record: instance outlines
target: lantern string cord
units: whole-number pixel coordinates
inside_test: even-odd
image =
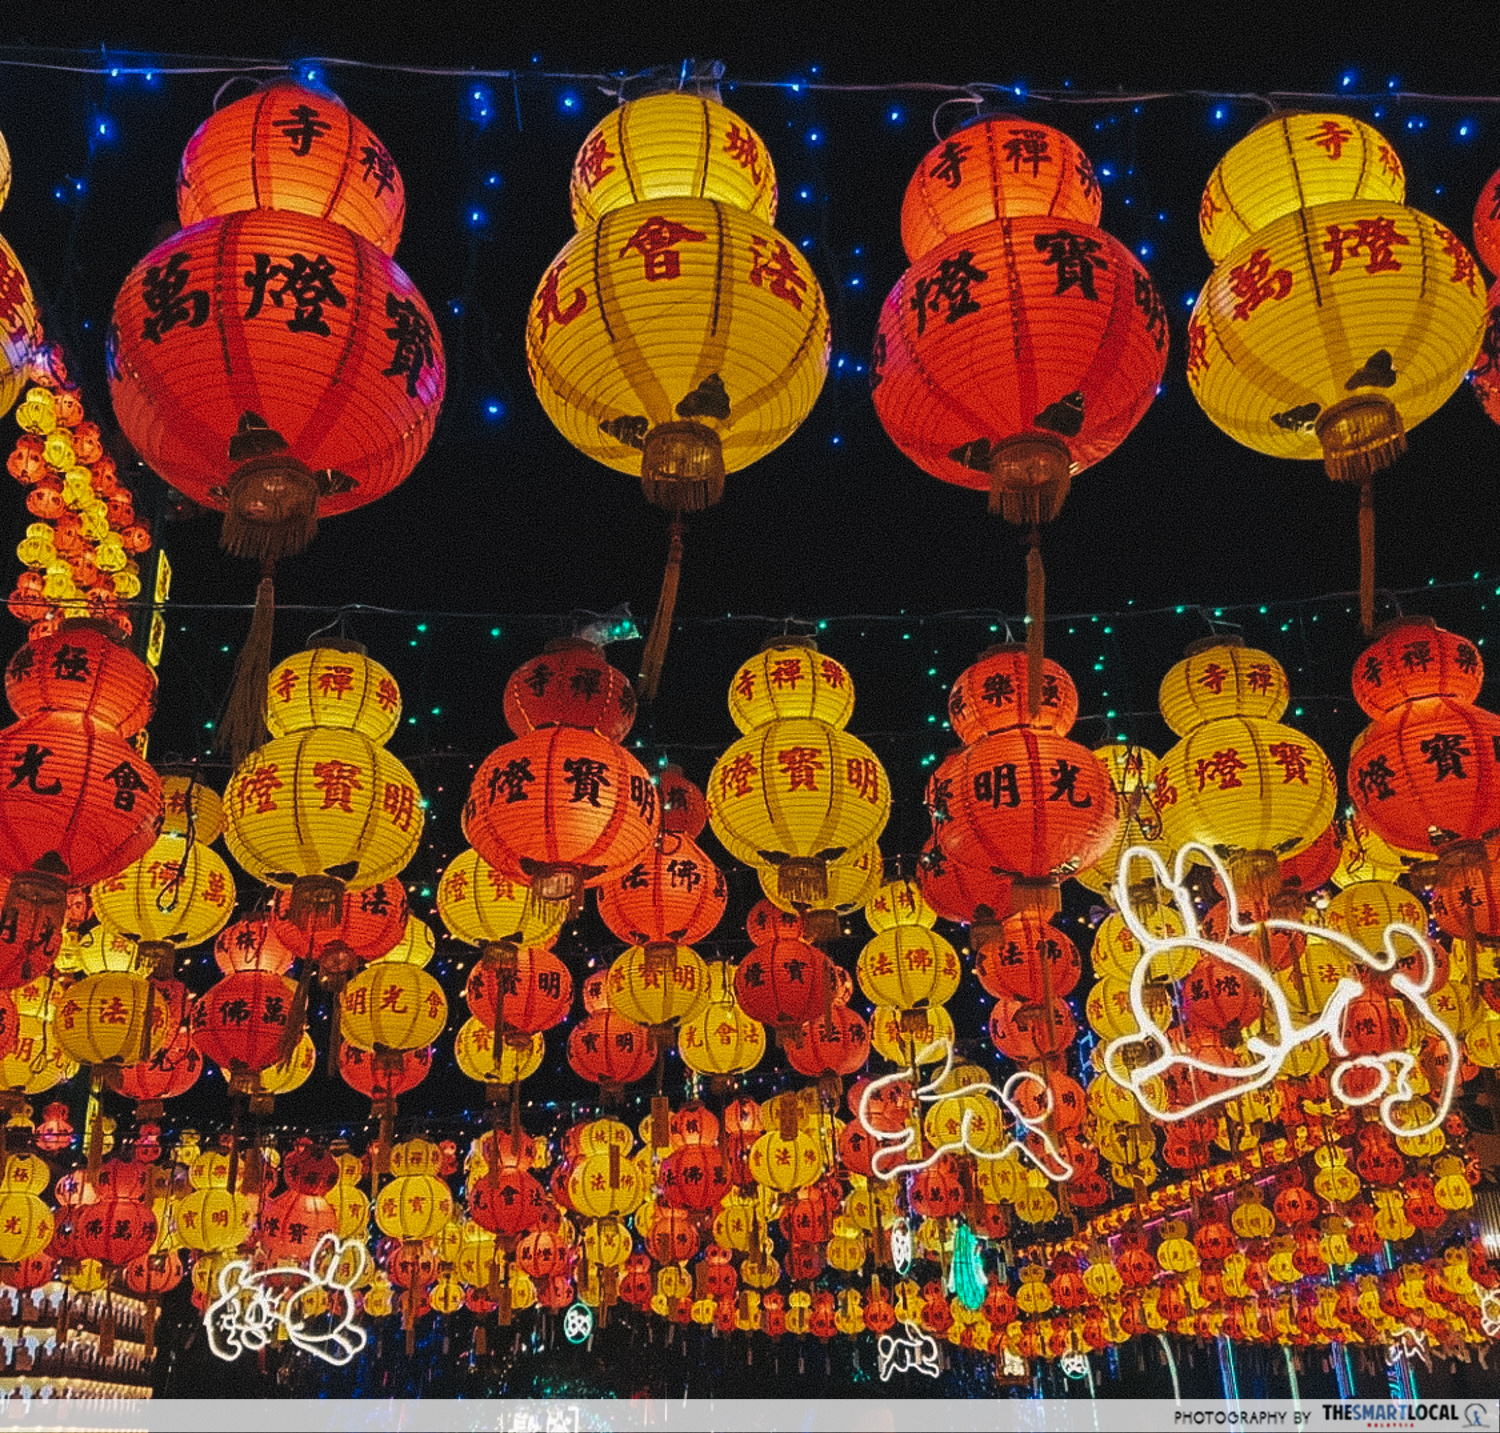
[[[37,58],[34,47],[0,46],[0,67],[105,76],[289,75],[315,68],[358,70],[384,74],[456,79],[592,83],[613,96],[630,81],[646,73],[557,71],[515,67],[429,66],[358,60],[337,56],[310,56],[295,64],[264,58],[204,56],[146,55],[136,51],[104,52],[58,47],[45,52],[57,58]],[[1276,91],[1258,92],[1176,89],[1136,91],[1017,86],[985,81],[958,83],[911,80],[860,82],[795,79],[726,78],[720,81],[727,89],[776,89],[794,92],[869,94],[930,94],[979,100],[990,95],[1067,105],[1120,105],[1175,100],[1255,103],[1278,109],[1283,102],[1400,103],[1500,105],[1500,95],[1463,95],[1389,89],[1363,93],[1348,91]]]

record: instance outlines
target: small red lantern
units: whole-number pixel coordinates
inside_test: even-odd
[[[195,1003],[190,1023],[195,1043],[200,1051],[228,1073],[259,1072],[277,1063],[298,987],[291,979],[265,971],[249,971],[227,976],[215,984]]]
[[[92,1259],[113,1267],[121,1267],[149,1251],[157,1236],[158,1224],[151,1206],[134,1198],[118,1196],[111,1193],[91,1204],[80,1206],[74,1212],[74,1241],[78,1257]]]
[[[1259,1018],[1263,1005],[1260,989],[1249,975],[1224,961],[1204,954],[1183,981],[1184,1016],[1189,1027],[1216,1032],[1241,1031]]]
[[[698,1252],[699,1234],[691,1216],[685,1209],[669,1207],[657,1208],[646,1243],[653,1257],[660,1263],[684,1262]]]
[[[1031,912],[1020,912],[1007,917],[1001,924],[998,938],[987,942],[980,948],[975,970],[982,985],[990,994],[1032,1001],[1069,994],[1079,982],[1082,966],[1077,948],[1063,932]]]
[[[491,1171],[471,1181],[468,1192],[468,1204],[471,1216],[480,1226],[498,1235],[513,1236],[537,1228],[541,1222],[548,1199],[543,1187],[528,1171],[512,1168]]]
[[[581,637],[557,638],[546,645],[542,654],[521,665],[507,680],[503,698],[503,715],[512,732],[518,737],[540,728],[563,725],[593,730],[617,744],[630,732],[636,713],[636,697],[628,678],[605,659],[602,647]]]
[[[419,1085],[431,1069],[432,1047],[422,1047],[414,1050],[369,1052],[357,1049],[341,1041],[338,1047],[337,1060],[340,1075],[351,1088],[377,1103],[388,1103]]]
[[[1022,644],[1005,644],[990,648],[960,674],[950,690],[948,709],[954,735],[967,746],[986,736],[1020,727],[1066,735],[1077,718],[1079,706],[1077,689],[1068,673],[1058,663],[1045,658],[1036,715],[1032,715],[1028,686],[1028,661],[1026,649]]]
[[[156,705],[157,680],[150,668],[125,646],[117,627],[85,617],[64,620],[53,634],[28,642],[15,653],[5,670],[5,696],[18,716],[25,717],[41,711],[70,711],[86,715],[130,738],[149,721]]]
[[[800,940],[779,938],[753,948],[736,969],[734,979],[735,998],[745,1013],[755,1020],[784,1029],[802,1025],[832,1006],[828,958],[821,950]]]
[[[662,1199],[667,1206],[678,1209],[699,1210],[713,1208],[731,1187],[722,1155],[714,1146],[685,1145],[669,1154],[659,1167],[659,1180]]]
[[[297,957],[309,958],[319,963],[338,967],[347,975],[360,963],[374,960],[394,949],[406,933],[409,911],[406,891],[399,877],[392,877],[383,882],[344,894],[340,918],[333,924],[314,923],[311,932],[291,916],[292,893],[279,889],[275,894],[274,912],[269,935]]]
[[[570,1032],[568,1043],[568,1063],[580,1077],[609,1089],[639,1080],[649,1072],[655,1060],[655,1053],[647,1027],[634,1024],[607,1009],[586,1015]]]
[[[997,875],[985,867],[974,866],[951,858],[939,843],[938,834],[928,840],[917,863],[917,879],[924,898],[936,913],[944,919],[984,928],[971,933],[976,949],[984,938],[992,936],[995,926],[1012,910],[1010,877]]]
[[[868,1023],[846,1005],[834,1004],[825,1016],[820,1016],[799,1027],[783,1028],[783,1043],[790,1065],[800,1073],[814,1079],[850,1075],[863,1066],[868,1059],[870,1048],[870,1033]]]
[[[1014,1060],[1023,1062],[1040,1059],[1060,1053],[1070,1045],[1077,1032],[1076,1021],[1066,1003],[1059,997],[1048,1003],[1030,1003],[1001,996],[991,1014],[989,1025],[991,1037],[997,1049]]]
[[[503,1016],[503,1029],[528,1034],[553,1028],[565,1018],[572,1002],[573,980],[565,965],[552,951],[527,947],[515,951],[509,962],[503,954],[496,960],[481,959],[473,968],[464,991],[471,1014],[487,1029],[496,1030],[497,1017]]]
[[[761,945],[780,938],[801,940],[804,935],[802,917],[794,911],[783,910],[763,896],[752,907],[746,921],[746,930],[753,945]]]
[[[632,944],[668,943],[694,945],[712,932],[723,915],[729,892],[722,872],[689,836],[664,833],[644,859],[598,888],[598,908],[601,919],[617,938]]]
[[[913,1211],[925,1218],[952,1218],[962,1210],[964,1202],[964,1192],[955,1167],[949,1156],[943,1156],[934,1163],[913,1176],[910,1188],[910,1198]]]
[[[1404,701],[1443,695],[1466,705],[1477,701],[1485,674],[1479,649],[1463,637],[1438,627],[1429,617],[1403,617],[1384,628],[1358,659],[1353,670],[1353,690],[1360,707],[1375,720],[1395,710]]]
[[[300,1265],[306,1264],[319,1240],[326,1233],[336,1233],[339,1220],[338,1212],[325,1196],[291,1188],[261,1203],[258,1219],[261,1238],[267,1252],[274,1259],[291,1261]]]
[[[216,964],[225,975],[242,971],[263,970],[275,974],[284,974],[295,961],[297,955],[272,933],[272,916],[262,912],[231,923],[216,938],[214,950]],[[306,948],[307,934],[298,930],[298,943]]]

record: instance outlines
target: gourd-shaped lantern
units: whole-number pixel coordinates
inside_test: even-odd
[[[707,965],[710,1000],[696,1015],[682,1021],[677,1030],[677,1049],[688,1069],[723,1082],[751,1070],[760,1062],[766,1047],[765,1027],[741,1009],[734,997],[732,969],[723,963],[713,962]]]
[[[1059,909],[1059,881],[1094,862],[1107,850],[1116,833],[1118,818],[1108,768],[1093,752],[1066,737],[1077,709],[1077,693],[1063,668],[1048,662],[1038,676],[1022,649],[1009,646],[991,650],[957,680],[956,692],[968,693],[959,722],[970,743],[941,764],[929,782],[927,800],[937,844],[950,860],[1011,878],[1011,904],[1050,916]],[[982,934],[987,942],[996,935],[992,926]]]
[[[1331,821],[1337,797],[1337,779],[1323,751],[1302,733],[1280,723],[1290,695],[1285,671],[1270,654],[1246,647],[1239,638],[1216,637],[1193,644],[1162,681],[1158,700],[1164,719],[1181,740],[1160,759],[1151,794],[1162,823],[1164,844],[1173,849],[1193,840],[1207,845],[1226,858],[1240,899],[1263,914],[1263,905],[1282,888],[1278,858],[1300,853],[1318,839]]]
[[[801,251],[773,229],[776,178],[765,146],[749,125],[719,103],[716,77],[702,76],[685,87],[628,100],[588,135],[573,166],[572,205],[578,232],[549,267],[532,302],[526,333],[528,371],[544,409],[568,441],[588,456],[617,470],[639,474],[647,500],[673,514],[668,566],[642,665],[641,693],[654,696],[669,632],[681,563],[684,512],[705,509],[720,500],[727,472],[739,470],[786,441],[810,411],[826,375],[829,346],[828,312],[817,280]]]
[[[1200,231],[1216,267],[1198,298],[1188,328],[1187,374],[1193,393],[1209,418],[1238,442],[1272,456],[1322,460],[1332,480],[1360,484],[1361,623],[1367,637],[1374,627],[1374,475],[1394,463],[1405,448],[1405,433],[1436,410],[1462,381],[1478,349],[1485,318],[1485,294],[1472,256],[1453,232],[1404,204],[1405,178],[1398,156],[1381,134],[1347,115],[1300,113],[1271,115],[1231,149],[1211,176],[1200,206]]]
[[[0,416],[9,411],[19,397],[26,380],[28,368],[41,335],[35,301],[28,278],[15,253],[4,239],[0,237]],[[3,178],[0,182],[0,206],[9,192],[11,170],[8,149],[3,149],[4,139],[0,137],[3,159],[0,163]]]
[[[743,736],[720,757],[711,774],[707,796],[712,829],[729,852],[754,867],[776,869],[778,895],[800,907],[818,905],[828,894],[828,863],[873,844],[885,826],[890,806],[889,780],[871,748],[843,730],[853,710],[853,681],[844,665],[819,653],[811,639],[773,638],[758,655],[741,665],[730,686],[730,711]]]
[[[1474,704],[1483,682],[1484,666],[1477,646],[1423,618],[1403,618],[1387,627],[1354,664],[1355,698],[1373,721],[1357,739],[1351,752],[1348,781],[1355,807],[1377,836],[1398,849],[1441,853],[1449,864],[1438,884],[1447,885],[1454,867],[1487,862],[1481,842],[1500,827],[1500,718]]]
[[[1057,515],[1075,475],[1105,457],[1124,440],[1149,407],[1164,371],[1168,339],[1166,312],[1146,271],[1127,247],[1097,227],[1101,191],[1087,157],[1065,134],[1033,121],[982,115],[928,152],[908,186],[901,233],[911,263],[882,308],[870,370],[876,414],[896,445],[923,469],[946,482],[990,492],[990,510],[1029,529],[1027,601],[1034,715],[1039,701],[1045,597],[1038,528]]]
[[[898,880],[881,887],[877,898],[882,900],[882,911],[872,919],[868,905],[865,912],[875,934],[862,950],[855,972],[862,992],[873,1005],[892,1007],[901,1011],[920,1011],[946,1004],[958,988],[962,968],[953,946],[933,929],[937,918],[913,884]],[[911,1024],[924,1023],[919,1015]]]
[[[152,250],[132,271],[116,300],[109,337],[109,379],[116,418],[150,467],[198,503],[224,511],[223,546],[262,563],[263,576],[250,633],[219,735],[236,762],[263,739],[260,676],[268,666],[274,593],[269,572],[278,557],[299,552],[315,536],[318,518],[352,510],[382,496],[407,477],[428,446],[445,390],[445,359],[436,323],[420,293],[391,257],[405,204],[398,174],[384,146],[329,93],[281,82],[214,115],[189,142],[179,179],[179,211],[185,227]]]
[[[554,681],[555,665],[535,658],[511,676],[505,706],[517,738],[494,749],[476,772],[464,810],[463,832],[480,856],[495,872],[531,885],[533,897],[543,903],[581,904],[583,888],[602,884],[643,860],[660,821],[657,789],[645,767],[620,745],[634,719],[634,701],[622,702],[619,695],[589,713],[589,725],[568,724],[580,712],[577,701],[544,707],[519,698],[512,688],[547,689]],[[578,667],[572,677],[623,694],[629,688],[596,650],[591,677]]]
[[[35,945],[31,975],[48,969],[65,919],[68,886],[87,886],[118,874],[150,849],[163,815],[160,777],[141,759],[128,739],[141,729],[153,710],[156,679],[148,666],[127,649],[117,628],[87,619],[72,619],[21,647],[6,668],[6,693],[21,719],[0,732],[0,766],[9,774],[0,798],[0,878],[9,882],[0,921],[9,941]]]

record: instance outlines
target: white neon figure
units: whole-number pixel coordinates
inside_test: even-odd
[[[1053,1093],[1043,1078],[1026,1070],[1013,1074],[1001,1088],[984,1081],[952,1090],[940,1089],[953,1069],[952,1041],[942,1037],[923,1048],[918,1057],[919,1065],[941,1060],[941,1070],[913,1091],[918,1105],[979,1094],[995,1099],[1023,1133],[994,1150],[979,1149],[970,1140],[975,1112],[964,1109],[957,1139],[942,1142],[927,1157],[914,1161],[901,1158],[915,1145],[920,1147],[920,1133],[909,1124],[896,1131],[879,1130],[871,1123],[867,1113],[873,1096],[881,1089],[912,1080],[911,1072],[898,1072],[872,1080],[862,1092],[857,1114],[861,1126],[880,1147],[871,1157],[872,1173],[883,1181],[930,1167],[945,1153],[964,1151],[982,1160],[1000,1160],[1018,1151],[1053,1182],[1064,1182],[1072,1178],[1075,1169],[1058,1151],[1043,1126],[1053,1111]],[[1015,1092],[1024,1082],[1038,1085],[1045,1103],[1041,1114],[1027,1115],[1016,1102]],[[1033,1136],[1041,1149],[1033,1148]]]
[[[1398,1361],[1404,1358],[1409,1367],[1415,1358],[1420,1358],[1424,1365],[1430,1369],[1431,1361],[1427,1346],[1427,1336],[1425,1332],[1403,1325],[1396,1333],[1386,1351],[1387,1363],[1394,1367]]]
[[[1421,982],[1413,982],[1403,971],[1390,975],[1389,983],[1440,1036],[1449,1054],[1441,1092],[1430,1118],[1419,1124],[1397,1124],[1391,1112],[1417,1097],[1410,1080],[1417,1061],[1407,1049],[1349,1058],[1341,1029],[1348,1004],[1366,993],[1366,986],[1346,975],[1341,977],[1320,1013],[1309,1024],[1297,1026],[1283,990],[1267,967],[1233,946],[1202,935],[1185,875],[1192,862],[1209,865],[1224,891],[1227,910],[1226,936],[1252,934],[1257,923],[1242,919],[1235,890],[1223,863],[1209,847],[1189,842],[1177,852],[1171,874],[1157,852],[1133,846],[1122,853],[1113,892],[1120,914],[1143,948],[1130,977],[1129,996],[1138,1031],[1112,1040],[1105,1049],[1105,1070],[1116,1083],[1129,1090],[1151,1118],[1167,1123],[1183,1120],[1270,1083],[1296,1047],[1325,1036],[1339,1062],[1330,1073],[1330,1090],[1342,1103],[1358,1107],[1380,1101],[1380,1120],[1395,1135],[1416,1137],[1437,1130],[1447,1115],[1456,1092],[1461,1055],[1456,1037],[1428,1003],[1437,968],[1427,935],[1404,923],[1391,923],[1383,931],[1381,956],[1341,932],[1291,919],[1271,918],[1261,923],[1269,930],[1287,932],[1335,946],[1358,966],[1386,975],[1397,968],[1399,937],[1422,953]],[[1233,967],[1258,984],[1265,1004],[1264,1028],[1275,1028],[1277,1039],[1253,1035],[1244,1043],[1254,1062],[1226,1067],[1174,1049],[1144,1001],[1144,984],[1153,957],[1184,947]],[[1173,901],[1184,925],[1183,933],[1162,938],[1136,913],[1130,893],[1132,863],[1147,861],[1158,884]],[[1185,1067],[1229,1083],[1226,1088],[1178,1110],[1152,1103],[1149,1086],[1166,1071]],[[1135,1069],[1126,1069],[1121,1058],[1126,1046],[1155,1045],[1160,1053]],[[1356,1070],[1371,1070],[1378,1076],[1368,1093],[1350,1093],[1346,1082]]]
[[[909,1270],[913,1256],[913,1241],[910,1226],[904,1216],[897,1216],[890,1229],[892,1261],[898,1276],[904,1277]]]
[[[282,1266],[253,1273],[248,1259],[231,1261],[218,1274],[218,1295],[205,1311],[204,1320],[211,1351],[220,1359],[233,1362],[244,1351],[257,1351],[270,1343],[280,1327],[295,1347],[338,1367],[346,1364],[368,1344],[368,1333],[355,1322],[355,1286],[363,1276],[368,1257],[364,1244],[357,1240],[342,1241],[335,1233],[325,1233],[318,1241],[306,1266]],[[303,1301],[317,1290],[329,1295],[327,1314],[313,1314]],[[308,1328],[312,1320],[330,1319],[328,1329],[314,1333]]]
[[[1492,1338],[1500,1336],[1500,1295],[1492,1290],[1481,1290],[1479,1307],[1481,1326],[1485,1334]]]
[[[935,1339],[914,1323],[904,1321],[901,1325],[907,1337],[897,1337],[889,1333],[881,1335],[878,1341],[879,1376],[883,1382],[888,1381],[892,1374],[910,1370],[936,1379],[941,1372],[938,1346]]]

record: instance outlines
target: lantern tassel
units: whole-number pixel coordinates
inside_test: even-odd
[[[649,703],[655,699],[663,666],[676,603],[683,553],[685,526],[680,517],[674,517],[670,530],[668,557],[656,611],[643,655],[638,684],[640,698]]]
[[[274,629],[275,596],[271,570],[267,564],[259,584],[249,632],[237,660],[231,689],[217,730],[216,747],[237,766],[253,751],[265,744],[269,737],[266,721],[266,707]]]
[[[297,986],[278,1050],[276,1063],[284,1065],[289,1063],[299,1044],[305,1028],[310,984],[317,965],[310,955],[304,960],[302,973]]]
[[[1039,525],[1031,524],[1027,557],[1027,614],[1028,706],[1030,715],[1035,718],[1039,712],[1043,680],[1045,601],[1045,573],[1041,550]]]
[[[1360,586],[1359,590],[1361,630],[1364,637],[1371,638],[1374,632],[1375,569],[1375,521],[1373,479],[1367,476],[1361,483],[1359,504]]]

